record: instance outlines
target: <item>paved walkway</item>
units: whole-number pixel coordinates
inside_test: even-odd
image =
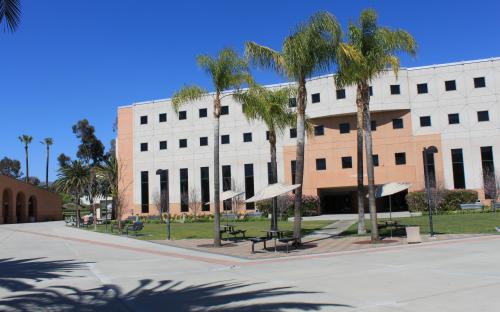
[[[331,221],[340,220],[358,220],[358,214],[321,214],[323,215],[315,216],[303,217],[303,220],[307,221],[326,220],[333,220]],[[411,213],[408,211],[401,212],[392,212],[392,218],[399,218],[415,216],[421,216],[421,213]],[[377,214],[378,219],[389,219],[391,213],[382,212]],[[371,219],[369,213],[365,213],[365,219],[367,220]],[[293,221],[293,216],[287,220]]]
[[[271,259],[255,259],[249,260],[161,245],[148,242],[65,227],[61,221],[35,224],[0,225],[0,311],[246,311],[399,311],[403,312],[414,311],[497,311],[500,304],[500,236],[486,236],[440,241],[417,245],[397,245],[388,247]]]

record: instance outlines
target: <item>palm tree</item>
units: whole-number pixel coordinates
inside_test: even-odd
[[[0,25],[5,21],[4,29],[14,32],[17,28],[19,24],[21,12],[20,7],[20,0],[0,0]]]
[[[306,118],[305,114],[307,98],[306,79],[316,73],[328,70],[335,58],[335,52],[341,36],[341,27],[334,17],[326,12],[319,12],[312,16],[308,22],[298,26],[295,32],[284,39],[281,52],[253,42],[246,42],[246,54],[257,66],[274,70],[288,79],[297,83],[297,139],[296,162],[296,174],[295,179],[296,183],[302,185],[295,191],[294,218],[294,235],[300,242],[301,224],[302,186],[303,182],[304,162],[305,127]]]
[[[373,242],[379,240],[374,190],[374,173],[372,155],[372,144],[371,123],[369,103],[370,98],[369,91],[369,82],[391,67],[396,76],[400,66],[399,53],[407,53],[413,56],[416,54],[417,43],[410,34],[403,30],[393,30],[377,25],[377,13],[372,9],[367,9],[361,13],[358,24],[351,23],[348,29],[347,42],[339,44],[337,59],[339,68],[336,77],[336,85],[341,86],[356,85],[357,89],[356,101],[358,116],[358,139],[360,131],[364,131],[368,184],[369,206],[371,221],[371,238]],[[360,144],[361,138],[358,142],[358,158],[361,149]],[[365,124],[361,127],[359,123]]]
[[[98,179],[98,183],[100,187],[100,193],[105,197],[106,205],[106,217],[107,215],[107,199],[110,195],[112,198],[112,211],[116,213],[116,203],[118,195],[118,165],[115,157],[114,155],[105,158],[96,168],[96,175]],[[121,218],[117,218],[119,228],[121,228]]]
[[[77,226],[79,226],[80,218],[80,196],[85,193],[87,187],[89,182],[89,171],[87,166],[85,166],[83,162],[79,160],[75,160],[70,162],[67,166],[60,167],[58,171],[58,177],[54,184],[57,191],[66,194],[70,194],[74,197],[75,203],[77,207],[76,218],[77,222]]]
[[[29,170],[28,151],[28,145],[31,144],[33,138],[31,137],[33,136],[25,135],[23,135],[18,137],[18,139],[24,144],[25,154],[26,170],[26,174],[25,181],[28,182],[29,180]]]
[[[53,139],[51,138],[45,138],[43,142],[42,140],[40,143],[45,145],[46,147],[46,172],[45,183],[45,187],[47,188],[49,187],[48,183],[49,173],[49,160],[50,150],[50,146],[53,145]]]
[[[178,112],[182,105],[191,102],[207,97],[211,97],[213,101],[214,131],[214,231],[214,246],[221,246],[220,227],[220,204],[219,149],[219,122],[221,106],[221,100],[225,97],[231,94],[223,92],[232,89],[239,89],[242,85],[251,81],[251,77],[248,71],[247,62],[239,57],[235,51],[229,48],[225,48],[220,51],[217,56],[201,55],[197,57],[198,66],[202,68],[210,77],[214,88],[214,92],[210,93],[206,90],[198,86],[186,86],[174,94],[172,102],[175,111]]]
[[[243,105],[243,112],[248,120],[258,120],[263,122],[268,127],[271,161],[272,183],[277,183],[277,169],[276,146],[277,135],[282,134],[285,128],[295,123],[296,117],[294,113],[288,107],[289,100],[293,90],[286,88],[272,90],[258,86],[254,86],[247,91],[234,94],[234,98]],[[273,207],[271,225],[271,230],[277,230],[277,198],[273,198]]]

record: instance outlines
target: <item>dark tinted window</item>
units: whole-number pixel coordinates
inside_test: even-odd
[[[479,111],[477,112],[478,122],[490,121],[489,120],[489,112],[487,111]]]
[[[297,136],[297,129],[295,128],[291,128],[290,131],[290,138],[296,138]]]
[[[189,200],[188,179],[188,169],[186,168],[181,168],[180,171],[180,188],[181,208],[181,212],[188,212],[189,210]]]
[[[187,146],[187,139],[180,139],[179,142],[179,148],[186,148]]]
[[[393,129],[402,129],[404,127],[403,123],[403,119],[401,118],[396,118],[392,120],[393,125]]]
[[[373,96],[373,87],[371,86],[369,86],[369,95],[372,96]]]
[[[231,166],[229,165],[224,165],[226,166],[222,166],[222,190],[223,192],[231,189]],[[228,200],[223,201],[223,209],[226,210],[231,210],[232,208],[232,200],[230,199]]]
[[[245,164],[244,166],[245,182],[245,197],[246,199],[250,198],[255,195],[254,194],[254,175],[253,164]],[[247,210],[251,210],[255,209],[255,203],[246,203],[246,208]]]
[[[210,198],[210,188],[209,171],[209,167],[201,167],[200,170],[201,193],[202,211],[209,211],[210,209],[210,204],[209,206]]]
[[[343,123],[339,124],[339,129],[341,134],[349,133],[350,131],[350,124],[348,123]]]
[[[447,91],[451,91],[456,90],[456,81],[454,80],[448,80],[450,81],[445,81],[445,90]]]
[[[290,98],[289,101],[289,107],[292,108],[297,106],[297,102],[296,98]]]
[[[377,129],[377,125],[376,120],[371,120],[371,131],[376,131]]]
[[[316,136],[320,136],[324,135],[324,127],[321,125],[319,125],[314,127],[314,135]]]
[[[493,159],[493,155],[492,146],[486,146],[480,148],[481,152],[481,156],[483,173],[483,183],[486,199],[494,199],[496,189],[498,181],[495,181],[499,178],[495,176],[495,171]]]
[[[148,117],[146,116],[141,116],[140,118],[140,122],[141,126],[143,124],[147,124],[148,122]]]
[[[141,212],[144,213],[148,213],[149,211],[149,182],[148,171],[141,171]]]
[[[186,120],[187,118],[187,112],[185,111],[179,111],[178,116],[179,116],[179,120]]]
[[[390,91],[392,95],[395,95],[400,94],[400,85],[391,85],[390,87]]]
[[[454,113],[452,114],[448,114],[449,125],[450,124],[459,124],[460,122],[459,115],[458,113]]]
[[[372,158],[373,166],[377,167],[378,165],[379,167],[379,158],[377,154],[372,154]]]
[[[161,141],[160,140],[159,145],[160,150],[164,150],[167,149],[167,141]]]
[[[159,116],[159,122],[166,122],[167,120],[167,114],[165,113],[160,113]]]
[[[340,89],[336,90],[336,98],[339,99],[345,99],[346,97],[346,93],[345,89]]]
[[[474,87],[477,88],[482,88],[486,87],[485,78],[486,77],[478,77],[474,78]]]
[[[148,143],[141,143],[140,146],[140,151],[143,152],[148,151]]]
[[[427,155],[427,171],[425,169],[425,161],[423,162],[424,164],[424,177],[426,180],[427,176],[427,172],[429,174],[429,186],[432,187],[436,187],[436,177],[435,170],[434,153],[425,153],[422,155]]]
[[[427,83],[420,83],[422,84],[417,84],[417,93],[420,94],[424,94],[428,93],[428,87]]]
[[[243,133],[243,142],[252,142],[252,133],[250,132],[246,133]]]
[[[207,117],[207,108],[200,108],[199,111],[199,118],[202,118]]]
[[[316,159],[316,170],[326,170],[326,159],[324,158],[319,158],[321,159]]]
[[[228,135],[221,135],[221,144],[229,144],[230,142],[230,136]]]
[[[458,148],[460,149],[451,149],[452,163],[454,186],[455,189],[464,189],[465,187],[465,180],[464,167],[462,149]]]
[[[266,131],[266,140],[269,140],[269,133],[270,135],[269,131]]]
[[[292,184],[295,184],[296,172],[296,160],[292,160],[290,164],[291,166],[291,174]]]
[[[406,164],[406,154],[403,152],[399,152],[401,153],[395,153],[395,164],[398,165],[402,165]]]
[[[207,146],[208,144],[208,137],[200,137],[200,146]]]
[[[346,157],[342,157],[341,160],[342,164],[342,168],[346,169],[347,168],[352,168],[352,157],[348,156],[344,156]]]
[[[314,93],[316,94],[312,94],[312,103],[319,103],[320,101],[320,93]]]
[[[227,106],[221,106],[221,109],[220,114],[223,115],[228,115],[229,113],[229,107]]]
[[[420,119],[420,126],[423,127],[430,127],[431,125],[431,117],[429,116],[421,116]]]

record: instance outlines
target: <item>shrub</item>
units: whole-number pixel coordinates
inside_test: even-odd
[[[315,216],[319,215],[321,210],[320,199],[318,196],[312,195],[302,195],[302,209],[301,216]],[[294,197],[288,195],[284,196],[280,196],[278,199],[278,212],[283,220],[284,219],[294,216]],[[269,215],[272,209],[272,200],[265,201],[257,202],[257,209],[266,217]]]
[[[439,199],[436,203],[437,205],[436,209],[438,212],[453,211],[460,210],[460,204],[467,203],[473,203],[477,201],[478,197],[478,193],[473,190],[445,190],[438,196],[433,197],[439,197]],[[408,206],[410,212],[423,212],[428,211],[427,199],[425,191],[417,191],[406,194],[406,199]]]
[[[420,212],[424,211],[428,209],[427,204],[426,195],[424,191],[418,191],[414,192],[411,192],[406,195],[406,199],[409,211],[412,212]]]

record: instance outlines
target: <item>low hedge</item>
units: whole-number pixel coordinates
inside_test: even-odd
[[[431,197],[435,204],[437,212],[453,211],[460,210],[460,204],[467,203],[475,203],[478,199],[478,195],[477,191],[471,190],[444,190],[440,191],[434,191]],[[424,212],[428,211],[426,191],[417,191],[406,194],[406,199],[408,206],[410,212]]]
[[[302,195],[302,207],[301,216],[316,216],[320,214],[321,210],[320,199],[318,196],[310,195]],[[282,219],[286,219],[294,216],[294,196],[280,196],[278,199],[278,212]],[[271,199],[266,201],[258,202],[256,206],[259,211],[262,212],[263,216],[267,216],[270,214],[272,207],[272,203]]]

